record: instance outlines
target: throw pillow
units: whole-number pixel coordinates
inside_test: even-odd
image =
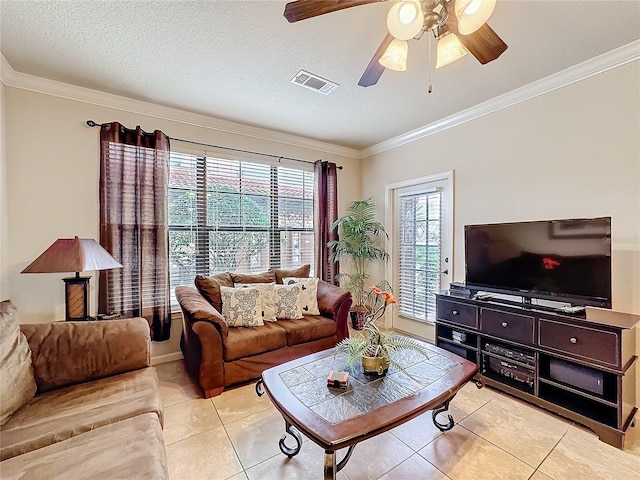
[[[226,272],[210,276],[197,275],[195,279],[195,285],[202,295],[218,312],[222,313],[222,304],[220,290],[220,286],[233,287],[233,281],[229,273]]]
[[[282,319],[298,319],[303,318],[302,310],[299,300],[299,296],[301,292],[301,288],[296,284],[292,285],[276,285],[274,288],[274,300],[277,318]]]
[[[310,264],[306,264],[296,269],[290,270],[274,269],[269,271],[274,272],[275,276],[275,280],[277,284],[283,284],[283,280],[285,277],[288,278],[294,277],[299,278],[308,278],[310,275]]]
[[[275,273],[268,271],[259,274],[255,274],[233,273],[230,274],[232,278],[234,284],[267,283],[276,283]]]
[[[317,300],[318,278],[293,278],[285,277],[283,280],[284,285],[298,284],[301,288],[301,292],[299,297],[299,301],[303,314],[316,315],[320,314]]]
[[[31,352],[26,338],[20,329],[17,310],[9,299],[0,303],[0,425],[6,424],[12,414],[31,400],[35,394],[37,389],[34,376],[31,358]]]
[[[248,288],[257,287],[261,289],[261,299],[262,317],[263,321],[268,321],[273,322],[277,321],[276,313],[276,309],[274,301],[274,283],[266,283],[262,284],[258,283],[243,284],[239,283],[234,285],[235,288]]]
[[[229,327],[251,327],[264,325],[262,318],[262,308],[261,287],[245,288],[235,288],[220,286],[222,302],[222,314],[225,321]]]

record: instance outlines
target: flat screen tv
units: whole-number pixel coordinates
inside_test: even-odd
[[[465,241],[466,287],[473,290],[503,293],[522,296],[524,300],[535,298],[559,301],[575,305],[611,308],[611,217],[600,218],[539,221],[465,226]]]

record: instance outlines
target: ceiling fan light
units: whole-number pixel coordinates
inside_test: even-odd
[[[407,67],[406,65],[408,50],[408,45],[406,40],[394,39],[389,45],[379,61],[380,64],[386,68],[397,71],[405,71]]]
[[[460,34],[467,35],[472,33],[479,29],[490,17],[496,5],[496,0],[456,0],[455,7],[455,13],[458,20],[458,30]]]
[[[408,40],[418,35],[422,29],[423,23],[423,13],[418,2],[411,0],[399,2],[392,6],[387,17],[387,25],[389,32],[394,38],[402,40]]]
[[[449,64],[456,60],[465,56],[468,52],[455,34],[450,33],[445,35],[438,40],[437,51],[437,57],[436,68],[439,68]]]

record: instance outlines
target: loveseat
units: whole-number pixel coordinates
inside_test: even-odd
[[[236,274],[228,272],[209,277],[196,277],[196,287],[177,287],[175,293],[183,313],[183,330],[181,346],[188,372],[199,382],[205,397],[217,396],[228,386],[244,383],[258,378],[265,369],[302,356],[330,348],[348,335],[347,317],[352,301],[350,292],[317,279],[317,314],[303,313],[302,318],[267,321],[258,326],[230,326],[222,313],[225,306],[221,305],[220,289],[241,285],[262,284],[282,285],[287,277],[308,277],[308,267],[293,271],[275,270],[256,275]]]
[[[121,479],[130,478],[155,480],[168,478],[166,455],[162,432],[163,412],[157,376],[154,368],[150,367],[150,343],[148,322],[142,318],[94,322],[57,322],[42,324],[25,324],[15,328],[16,335],[23,334],[9,348],[3,339],[3,388],[7,388],[5,382],[14,372],[4,370],[9,365],[16,369],[18,363],[29,362],[22,371],[26,373],[12,382],[14,390],[3,391],[3,424],[0,428],[1,479]],[[21,394],[26,403],[7,417],[5,410]],[[3,336],[13,329],[7,326],[8,316],[6,301],[3,305]],[[24,350],[17,362],[5,358],[23,346]]]

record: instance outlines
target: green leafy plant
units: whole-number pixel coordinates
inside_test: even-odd
[[[387,281],[383,281],[377,286],[371,288],[365,295],[366,301],[370,303],[372,313],[368,317],[361,332],[355,332],[353,336],[347,337],[337,344],[336,352],[344,351],[347,358],[346,363],[348,368],[352,369],[356,362],[364,356],[385,358],[390,364],[402,368],[393,359],[393,352],[404,349],[414,350],[429,358],[430,350],[421,342],[409,337],[392,333],[382,332],[376,323],[379,319],[383,317],[387,307],[397,303]],[[385,291],[381,286],[390,288]]]
[[[376,210],[373,198],[352,202],[348,208],[345,215],[337,219],[332,225],[332,231],[337,229],[339,240],[331,241],[327,244],[330,250],[329,260],[333,262],[338,261],[342,256],[351,259],[353,269],[352,273],[343,273],[339,275],[341,286],[352,293],[354,300],[354,309],[364,310],[366,306],[366,299],[365,285],[369,277],[367,270],[371,261],[380,260],[387,261],[389,256],[385,249],[376,244],[388,236],[383,225],[375,219]]]

